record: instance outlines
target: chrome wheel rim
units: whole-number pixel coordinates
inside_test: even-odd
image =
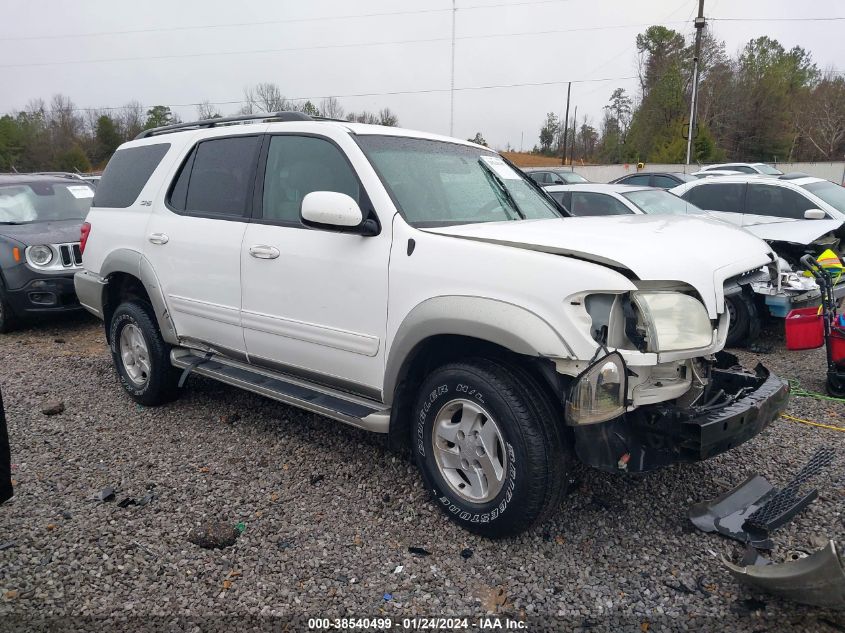
[[[119,351],[124,369],[129,379],[135,386],[140,387],[148,382],[151,371],[148,347],[140,328],[131,322],[122,329],[119,341]]]
[[[475,402],[464,399],[455,399],[445,404],[435,416],[432,432],[432,448],[439,472],[454,493],[463,499],[472,503],[486,503],[496,498],[504,484],[508,465],[504,439],[500,429],[493,417],[481,406]]]

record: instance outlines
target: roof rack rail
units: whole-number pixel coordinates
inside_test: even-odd
[[[240,123],[264,121],[314,121],[312,117],[304,113],[296,111],[280,111],[282,112],[234,116],[230,117],[221,117],[190,122],[178,123],[149,129],[143,131],[134,138],[136,140],[179,131],[193,129],[209,128],[221,125]]]

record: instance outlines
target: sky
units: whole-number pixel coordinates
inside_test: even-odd
[[[23,109],[30,99],[65,94],[80,108],[117,107],[135,99],[145,106],[168,104],[185,120],[196,119],[196,103],[209,100],[225,115],[239,110],[245,86],[274,81],[288,98],[337,97],[346,111],[392,109],[404,127],[445,134],[468,138],[480,131],[492,147],[531,150],[548,111],[563,115],[568,81],[572,81],[570,112],[598,127],[604,106],[614,88],[625,87],[635,98],[638,86],[635,36],[652,24],[662,24],[691,36],[698,0],[456,0],[454,14],[452,0],[312,0],[306,3],[289,0],[195,1],[45,0],[0,0],[0,113]],[[733,55],[750,39],[767,34],[788,48],[799,45],[810,51],[819,68],[843,68],[841,35],[845,20],[809,21],[811,17],[845,17],[843,0],[821,0],[799,5],[791,0],[705,0],[705,13],[715,34]],[[452,17],[455,21],[454,94],[451,90]]]

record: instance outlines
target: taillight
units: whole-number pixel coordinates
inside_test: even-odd
[[[81,227],[80,240],[80,252],[84,253],[87,241],[91,230],[91,226],[89,222],[84,222]]]

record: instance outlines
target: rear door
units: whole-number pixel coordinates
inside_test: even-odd
[[[745,194],[746,188],[745,183],[705,182],[687,190],[681,197],[696,206],[727,222],[742,226]]]
[[[378,236],[365,237],[355,233],[305,227],[300,218],[302,199],[312,191],[331,191],[347,194],[357,201],[365,217],[377,217],[358,174],[361,169],[370,168],[360,149],[346,132],[327,136],[291,133],[270,135],[259,169],[263,177],[255,196],[255,219],[247,228],[241,252],[243,323],[249,362],[318,381],[376,398],[382,387],[387,309],[388,268],[391,239],[391,223],[384,223]]]
[[[245,358],[245,346],[240,320],[241,297],[240,278],[240,258],[241,244],[249,219],[262,134],[225,136],[226,130],[219,130],[220,137],[204,139],[195,144],[175,173],[164,195],[164,202],[151,216],[146,233],[145,255],[158,275],[178,335],[210,345],[231,356]]]

